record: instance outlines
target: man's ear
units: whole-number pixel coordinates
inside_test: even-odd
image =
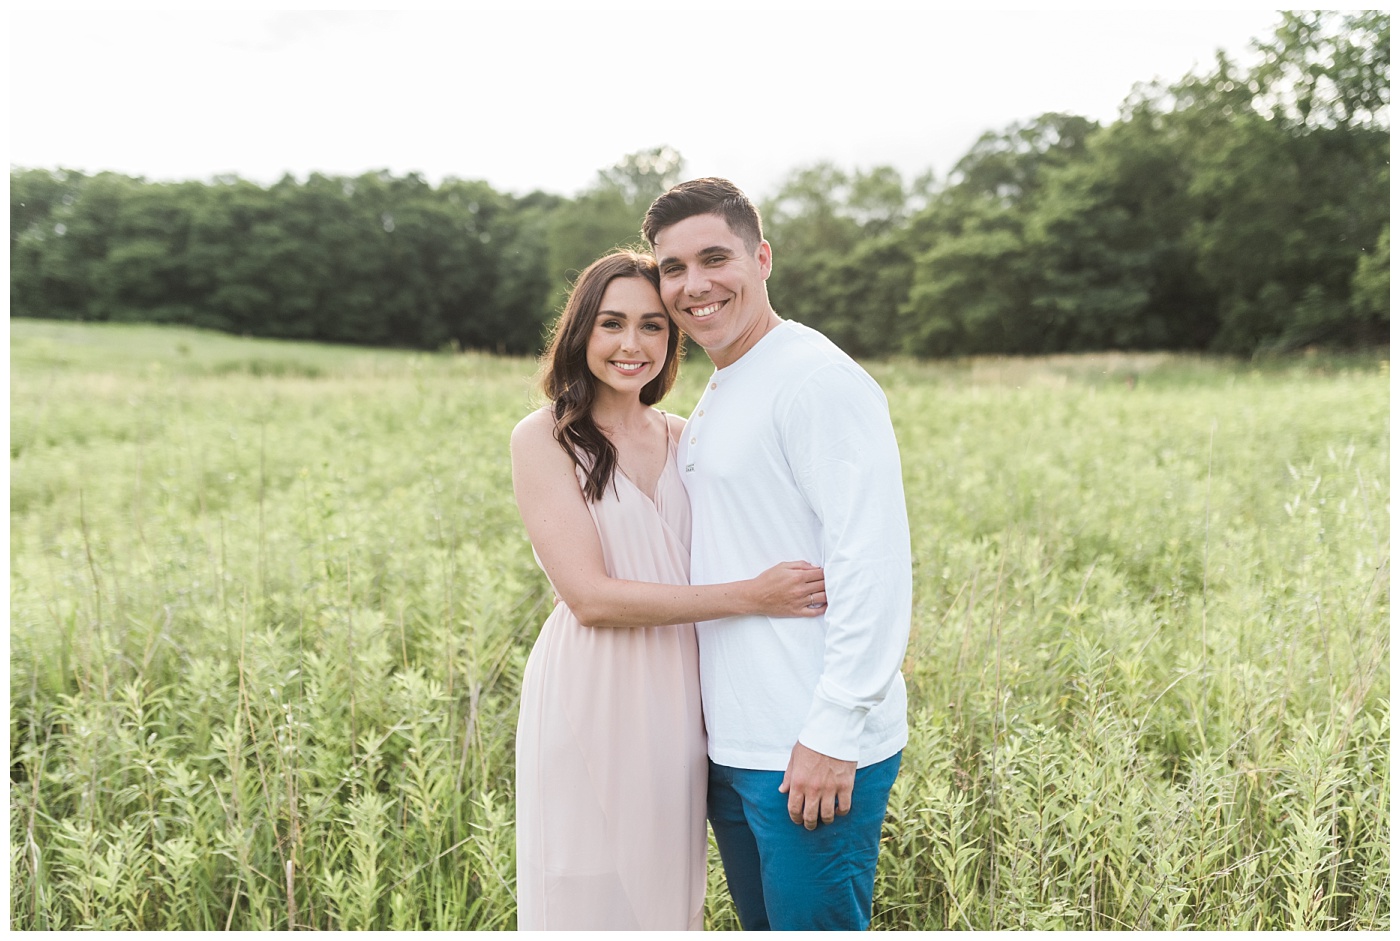
[[[766,240],[762,240],[758,247],[756,255],[762,277],[766,281],[771,274],[772,268],[772,253],[771,246]]]

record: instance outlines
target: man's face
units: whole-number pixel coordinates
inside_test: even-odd
[[[687,218],[657,232],[653,248],[659,264],[662,301],[678,325],[704,349],[719,369],[738,361],[768,330],[771,309],[767,298],[765,282],[771,272],[771,249],[765,240],[751,253],[722,217],[711,213]]]

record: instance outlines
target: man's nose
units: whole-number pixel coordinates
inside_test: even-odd
[[[697,269],[687,273],[685,289],[687,294],[694,297],[701,296],[709,290],[710,280],[703,269]]]

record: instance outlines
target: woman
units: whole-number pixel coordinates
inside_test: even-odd
[[[706,866],[706,753],[693,622],[750,613],[781,617],[814,617],[826,607],[822,571],[805,563],[783,563],[748,581],[708,586],[688,586],[690,519],[687,498],[674,461],[674,447],[685,422],[651,407],[668,392],[677,374],[679,336],[659,301],[656,263],[647,255],[621,251],[597,260],[579,277],[542,361],[541,386],[552,403],[524,418],[511,435],[512,471],[516,499],[531,542],[560,602],[544,624],[525,670],[517,738],[517,864],[519,929],[700,929]]]

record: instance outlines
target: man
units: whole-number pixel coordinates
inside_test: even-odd
[[[677,324],[708,353],[716,368],[688,423],[678,456],[693,512],[691,582],[702,585],[747,577],[781,560],[802,558],[824,567],[828,610],[815,621],[750,616],[698,623],[702,697],[710,744],[709,814],[741,923],[745,929],[864,929],[869,924],[881,824],[907,735],[905,686],[899,670],[907,644],[912,590],[910,546],[898,451],[884,394],[864,370],[819,332],[777,316],[766,294],[774,257],[755,207],[727,180],[707,178],[682,183],[654,201],[642,228],[659,262],[662,300]]]

